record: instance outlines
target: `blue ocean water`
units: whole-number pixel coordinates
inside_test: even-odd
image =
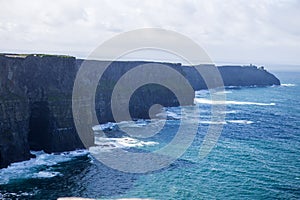
[[[77,151],[58,154],[46,154],[42,152],[34,152],[38,158],[14,164],[8,168],[0,170],[0,199],[54,199],[65,196],[90,197],[104,199],[129,198],[177,199],[300,199],[300,73],[288,73],[280,72],[276,74],[282,82],[281,86],[244,88],[238,87],[226,88],[227,104],[226,117],[221,135],[216,145],[206,158],[200,160],[197,155],[210,122],[210,113],[209,92],[200,90],[196,95],[201,109],[201,121],[198,132],[192,144],[182,156],[169,166],[160,170],[143,174],[136,174],[126,173],[111,169],[93,158],[87,151]],[[131,126],[125,122],[118,125],[111,123],[98,127],[106,130],[110,138],[104,141],[103,148],[122,148],[132,151],[152,151],[168,144],[176,132],[180,121],[180,108],[168,108],[168,121],[162,132],[151,138],[143,139],[135,139],[126,137],[119,133],[118,126]],[[146,120],[139,120],[136,131],[142,131]]]

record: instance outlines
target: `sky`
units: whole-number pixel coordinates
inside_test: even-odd
[[[109,0],[0,0],[0,52],[23,53],[40,53],[65,54],[85,58],[98,46],[103,42],[123,32],[141,28],[155,27],[175,31],[189,37],[204,49],[215,63],[226,64],[253,64],[269,66],[274,69],[287,69],[300,70],[300,0],[294,0],[207,0]]]

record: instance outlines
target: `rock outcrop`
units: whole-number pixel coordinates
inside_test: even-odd
[[[83,61],[69,56],[33,55],[8,55],[2,54],[0,57],[0,168],[7,167],[10,163],[25,160],[30,158],[30,150],[43,150],[48,153],[53,152],[60,152],[83,148],[84,147],[76,131],[72,113],[72,92],[75,79],[77,72]],[[117,81],[128,71],[142,64],[148,64],[151,68],[151,62],[127,62],[113,62],[100,79],[96,94],[95,107],[99,123],[103,123],[114,120],[111,109],[111,98],[112,92]],[[165,87],[154,84],[149,84],[139,88],[133,95],[129,104],[129,109],[130,113],[133,118],[149,118],[148,110],[154,104],[161,104],[164,106],[178,106],[179,103],[174,93]],[[219,70],[223,78],[225,86],[233,85],[236,86],[249,86],[254,85],[263,86],[281,84],[276,77],[265,70],[254,67],[226,66],[221,66]],[[179,72],[188,79],[195,90],[206,89],[205,83],[194,67],[184,66],[180,64],[163,63]],[[187,90],[183,104],[188,105],[193,103],[194,93]],[[139,78],[142,79],[150,75],[141,73]],[[100,65],[100,66],[106,62],[93,61]],[[85,87],[89,87],[89,82],[87,79]],[[166,79],[172,80],[172,76],[168,77],[166,74]],[[95,74],[90,78],[97,78]]]

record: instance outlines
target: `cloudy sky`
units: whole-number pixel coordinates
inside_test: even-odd
[[[276,65],[300,65],[300,0],[230,0],[226,1],[218,0],[143,0],[25,0],[0,0],[0,52],[32,52],[68,54],[84,58],[88,56],[91,51],[104,41],[122,32],[145,27],[157,27],[175,31],[185,35],[196,42],[205,49],[215,63],[232,63]]]

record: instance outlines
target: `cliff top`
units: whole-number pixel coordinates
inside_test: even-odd
[[[6,53],[0,53],[1,56],[3,56],[11,58],[25,58],[29,56],[44,57],[52,57],[67,58],[74,58],[73,56],[65,55],[61,55],[45,54],[22,54]]]
[[[15,53],[0,53],[0,57],[1,56],[9,58],[19,58],[36,57],[42,58],[47,57],[67,58],[75,58],[77,61],[82,62],[86,59],[84,59],[76,58],[76,57],[68,55],[64,55],[46,54],[38,54],[40,53],[33,54],[29,54],[23,53],[19,54]],[[153,63],[174,65],[186,67],[191,67],[187,65],[185,65],[181,64],[183,63],[157,61],[145,61],[139,60],[131,61],[125,60],[121,60],[119,61],[115,61],[113,62],[128,63]],[[241,68],[239,67],[256,69],[260,70],[265,71],[267,71],[266,70],[264,66],[258,66],[251,64],[247,65],[221,65],[216,67],[223,68],[223,67],[230,68]],[[206,67],[208,67],[213,65],[215,64],[199,64],[199,66]],[[106,62],[111,62],[113,61],[106,60],[102,60],[101,61]],[[95,61],[99,61],[101,60],[95,60]]]

